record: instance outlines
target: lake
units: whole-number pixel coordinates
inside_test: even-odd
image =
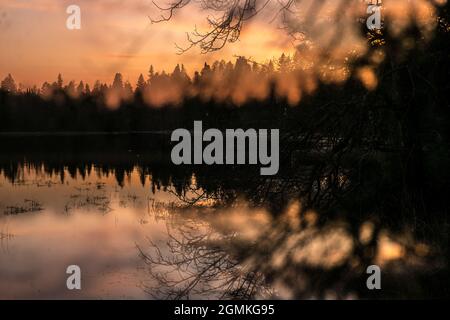
[[[356,221],[340,215],[323,217],[323,212],[305,204],[307,199],[299,196],[304,185],[305,177],[287,174],[269,178],[258,176],[258,166],[242,169],[181,167],[170,165],[170,147],[168,134],[112,134],[6,135],[0,137],[3,149],[0,159],[0,298],[79,299],[128,298],[133,299],[152,298],[228,298],[278,298],[287,299],[310,298],[353,299],[375,295],[367,290],[365,269],[370,263],[380,265],[386,272],[383,276],[383,294],[387,296],[421,296],[427,290],[420,277],[431,274],[439,276],[445,269],[445,263],[431,244],[415,238],[410,226],[405,225],[401,232],[394,232],[369,215]],[[81,267],[81,290],[68,290],[66,269],[70,264]],[[344,190],[346,186],[346,174],[337,177]],[[305,176],[312,170],[306,162],[302,168]],[[328,180],[319,180],[320,185],[325,186]],[[309,192],[319,192],[313,188]]]

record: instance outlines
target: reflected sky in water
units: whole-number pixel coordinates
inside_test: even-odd
[[[21,179],[12,184],[6,180],[4,176],[0,176],[0,227],[1,237],[0,264],[0,298],[139,298],[147,296],[139,286],[143,280],[142,261],[137,254],[136,245],[150,236],[154,239],[164,238],[166,227],[163,217],[167,210],[155,210],[157,202],[169,203],[177,199],[171,194],[157,191],[154,195],[148,187],[144,188],[139,181],[134,171],[123,188],[117,186],[114,177],[98,176],[93,172],[85,180],[68,177],[62,184],[57,176],[51,176],[31,170],[26,170],[21,173]],[[72,264],[80,265],[82,272],[82,291],[70,291],[66,289],[66,267]]]
[[[411,284],[414,291],[417,286],[415,280],[424,272],[433,272],[443,267],[442,262],[427,260],[432,250],[427,244],[415,242],[407,233],[394,236],[383,230],[377,230],[374,224],[368,221],[360,225],[356,236],[349,231],[353,228],[345,220],[336,219],[324,225],[318,225],[319,214],[310,210],[303,211],[299,201],[291,201],[286,210],[278,215],[271,214],[263,208],[256,208],[240,199],[228,207],[215,206],[213,201],[198,202],[195,207],[187,206],[170,187],[152,190],[150,176],[143,182],[138,168],[133,169],[120,187],[114,174],[106,174],[94,169],[84,177],[65,173],[65,180],[34,167],[19,166],[15,180],[0,174],[0,298],[76,299],[81,298],[284,298],[334,298],[351,299],[360,297],[364,289],[366,264],[377,263],[388,271],[386,278],[393,277],[394,282]],[[82,291],[66,289],[66,267],[73,264],[80,265],[82,273]]]

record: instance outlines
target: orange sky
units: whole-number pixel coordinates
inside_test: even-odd
[[[219,58],[232,59],[234,55],[244,55],[258,61],[265,61],[271,58],[292,50],[291,40],[279,27],[276,21],[271,23],[274,13],[269,11],[264,13],[257,19],[248,24],[239,41],[214,54],[201,55],[197,47],[182,55],[177,55],[175,44],[186,45],[185,32],[193,30],[196,24],[200,28],[205,25],[206,13],[201,11],[195,4],[183,9],[169,22],[151,24],[148,16],[157,18],[160,13],[150,0],[0,0],[0,78],[4,78],[8,73],[12,74],[16,81],[27,85],[40,84],[45,81],[54,81],[60,71],[63,75],[64,81],[75,80],[86,80],[91,84],[97,79],[110,83],[115,72],[120,72],[134,85],[140,72],[146,75],[151,63],[155,66],[156,71],[163,69],[171,71],[176,63],[184,63],[189,73],[201,67],[204,61],[212,61]],[[75,4],[81,7],[81,30],[67,30],[66,25],[67,14],[66,9],[69,4]],[[161,0],[157,3],[162,5],[168,0]]]

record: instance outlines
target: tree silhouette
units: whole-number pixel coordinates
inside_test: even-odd
[[[133,92],[133,89],[130,82],[128,81],[126,81],[124,85],[124,88],[126,95],[131,96]]]
[[[85,91],[85,86],[83,82],[84,81],[80,81],[76,91],[77,91],[78,96],[82,95]]]
[[[137,82],[136,86],[136,90],[141,91],[143,91],[146,85],[146,83],[142,74],[140,74],[140,75]]]
[[[16,83],[10,73],[2,81],[0,85],[1,89],[7,92],[12,93],[16,93],[17,89]]]
[[[123,77],[121,73],[116,73],[114,77],[113,83],[112,84],[112,88],[119,90],[123,89],[124,86],[123,81]]]
[[[74,81],[70,81],[65,87],[64,89],[67,94],[72,97],[76,95],[76,90],[75,83]],[[54,88],[53,85],[52,87]]]
[[[58,89],[62,89],[63,87],[63,82],[62,75],[60,73],[58,74],[57,83]]]
[[[149,69],[148,76],[148,83],[150,84],[155,74],[153,65],[151,65]]]

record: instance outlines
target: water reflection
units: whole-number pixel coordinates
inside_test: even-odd
[[[369,223],[361,225],[359,238],[354,238],[349,225],[343,221],[334,221],[321,226],[317,224],[317,215],[313,212],[302,213],[300,203],[294,201],[284,213],[275,218],[264,210],[256,210],[243,203],[226,210],[194,209],[176,216],[176,222],[169,225],[168,230],[169,238],[163,242],[149,241],[148,246],[140,247],[140,255],[146,263],[150,280],[145,287],[146,291],[153,296],[173,299],[190,298],[214,298],[241,299],[260,298],[293,299],[330,298],[348,299],[368,297],[369,293],[365,285],[365,271],[367,266],[376,263],[385,271],[383,284],[386,296],[420,294],[420,277],[432,270],[436,271],[443,267],[442,262],[430,259],[428,246],[408,239],[408,233],[393,235],[384,230],[380,231],[370,230]]]
[[[121,188],[111,176],[89,173],[84,179],[68,177],[62,182],[58,176],[47,174],[38,169],[20,167],[20,178],[11,183],[5,175],[0,175],[0,223],[1,239],[0,262],[0,297],[5,298],[138,298],[147,296],[140,286],[143,276],[140,259],[136,255],[135,245],[149,236],[165,238],[165,222],[161,218],[161,211],[154,215],[158,201],[168,204],[177,199],[173,195],[162,192],[153,193],[142,186],[137,171],[131,173],[125,186]],[[66,267],[71,264],[78,264],[82,270],[83,289],[79,292],[66,290]]]
[[[143,175],[142,167],[132,166],[120,183],[112,170],[101,171],[95,167],[83,173],[70,174],[68,167],[56,174],[39,166],[20,164],[15,169],[14,179],[4,171],[0,176],[0,297],[5,298],[293,298],[357,298],[371,296],[365,287],[365,267],[376,262],[386,271],[383,277],[384,295],[397,296],[400,286],[408,285],[408,295],[422,295],[420,276],[442,272],[446,262],[432,254],[434,249],[425,243],[417,242],[409,231],[393,234],[369,219],[356,227],[344,219],[332,219],[323,224],[318,213],[310,209],[304,209],[298,200],[291,200],[284,210],[274,215],[272,211],[243,200],[234,201],[231,205],[226,205],[200,188],[195,175],[182,181],[186,187],[179,190],[173,177],[166,178],[167,186],[155,181],[153,175]],[[70,291],[66,289],[66,267],[72,264],[80,265],[82,272],[82,291]]]

